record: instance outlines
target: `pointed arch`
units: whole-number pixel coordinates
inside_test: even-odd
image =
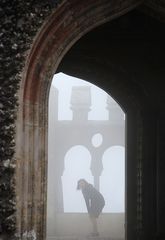
[[[114,1],[100,0],[95,1],[91,0],[87,2],[75,0],[76,1],[63,1],[47,20],[35,39],[29,55],[28,54],[26,65],[21,84],[21,89],[19,95],[19,102],[20,104],[17,123],[16,144],[16,158],[22,160],[18,167],[19,169],[18,173],[20,181],[17,184],[17,193],[19,201],[17,203],[17,230],[20,237],[27,231],[34,231],[38,239],[44,240],[46,235],[46,202],[47,180],[47,132],[48,96],[52,77],[56,70],[61,60],[74,43],[82,36],[94,28],[130,11],[139,5],[141,1]],[[130,122],[134,116],[131,113]],[[140,120],[136,118],[135,124]],[[136,215],[135,211],[133,214]]]

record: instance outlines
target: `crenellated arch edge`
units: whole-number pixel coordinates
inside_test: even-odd
[[[19,101],[20,105],[17,122],[16,144],[17,172],[17,231],[16,233],[17,239],[30,239],[45,240],[46,236],[46,204],[47,182],[47,138],[48,102],[49,90],[53,74],[55,73],[59,64],[66,53],[81,36],[98,26],[118,17],[137,7],[142,2],[133,0],[127,1],[90,0],[86,2],[79,0],[73,0],[71,1],[62,1],[46,21],[37,36],[31,48],[31,52],[27,58],[26,64],[21,84],[21,88],[19,94]],[[137,226],[136,209],[137,205],[133,203],[128,211],[130,217],[127,220],[127,228],[130,227],[130,232],[127,233],[129,240],[133,235],[136,239],[137,234],[132,230]],[[135,109],[134,114],[132,112],[129,120],[131,124],[135,120],[132,126],[136,136],[134,140],[134,153],[136,152],[136,148],[140,141],[136,131],[136,123],[138,123],[140,114],[139,115]],[[133,179],[132,186],[128,186],[127,192],[137,183],[137,171],[135,170],[135,175],[128,176]],[[137,187],[133,193],[133,202],[136,202]],[[134,227],[131,226],[132,214],[134,217]],[[133,164],[137,165],[138,158]],[[139,137],[142,138],[142,131]],[[113,94],[119,94],[119,91]],[[113,87],[117,89],[119,86]],[[131,203],[131,199],[127,202]],[[131,159],[133,156],[129,156]]]

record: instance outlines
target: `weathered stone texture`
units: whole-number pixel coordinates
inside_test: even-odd
[[[17,0],[9,1],[11,0],[2,0],[0,3],[0,24],[1,28],[0,37],[0,232],[13,232],[15,229],[15,188],[14,173],[15,165],[14,152],[15,142],[14,138],[15,134],[15,122],[18,103],[17,98],[17,91],[19,88],[19,83],[21,78],[20,74],[24,66],[25,62],[26,51],[30,48],[33,38],[46,17],[46,16],[50,14],[52,8],[56,6],[57,1],[35,1],[31,0],[27,1]]]

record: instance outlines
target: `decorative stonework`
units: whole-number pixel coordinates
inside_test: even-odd
[[[14,178],[15,166],[14,150],[15,144],[15,123],[18,105],[17,92],[19,88],[19,84],[21,79],[21,73],[25,63],[27,52],[30,49],[32,41],[39,28],[47,16],[51,13],[51,9],[56,6],[58,0],[50,1],[38,1],[28,0],[24,1],[20,0],[2,0],[0,4],[0,24],[1,28],[0,39],[0,112],[0,197],[0,232],[7,233],[12,233],[15,229],[15,212],[16,208],[15,203],[15,182]]]

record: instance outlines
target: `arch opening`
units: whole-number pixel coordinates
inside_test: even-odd
[[[24,237],[27,231],[35,233],[36,238],[41,240],[46,238],[46,204],[47,182],[47,147],[48,135],[47,137],[48,101],[49,92],[52,76],[57,69],[61,60],[78,39],[92,29],[111,20],[112,19],[124,14],[137,6],[137,1],[133,1],[129,4],[123,5],[120,10],[114,6],[114,10],[112,13],[112,6],[106,1],[99,2],[97,7],[92,0],[84,9],[80,1],[74,6],[69,6],[71,10],[68,15],[68,3],[64,2],[50,18],[48,22],[44,26],[37,38],[30,53],[24,79],[22,83],[22,87],[20,93],[20,107],[17,132],[17,151],[16,155],[18,160],[23,159],[19,166],[23,170],[17,173],[22,181],[17,183],[17,192],[20,199],[17,204],[17,228],[18,236]],[[139,101],[133,93],[128,95],[129,89],[128,84],[120,86],[115,83],[110,83],[109,87],[104,80],[102,84],[104,89],[110,90],[110,86],[112,86],[112,91],[114,96],[120,96],[120,90],[126,90],[125,94],[121,94],[124,98],[119,99],[120,104],[122,99],[124,105],[132,110],[135,105],[138,111],[134,111],[139,113]],[[128,215],[127,223],[132,220],[132,215],[136,223],[136,193],[132,191],[128,200],[133,202],[128,212],[133,212]],[[142,126],[137,114],[130,118],[131,123],[134,122],[132,126],[135,130],[135,124],[140,124],[138,129]],[[136,185],[137,181],[134,177],[136,175],[136,171],[133,166],[135,175],[131,175],[129,171],[129,178],[132,179],[132,184],[127,186],[127,190],[132,189],[132,185]],[[67,18],[71,20],[64,24],[62,15],[60,20],[59,15],[67,12]],[[127,234],[127,238],[135,233],[131,227]],[[94,184],[98,185],[98,180],[94,178]],[[81,16],[85,15],[85,21],[82,21]],[[78,12],[76,10],[79,6],[82,11]],[[138,141],[134,138],[134,147]],[[129,157],[135,156],[135,151]],[[60,193],[60,188],[55,190]],[[61,172],[64,166],[60,166]],[[76,25],[73,18],[76,18]],[[76,13],[75,16],[71,13]],[[64,39],[64,32],[66,35]],[[140,161],[141,157],[137,160]]]
[[[47,240],[59,237],[69,237],[82,238],[89,234],[91,229],[86,205],[81,192],[76,190],[76,186],[79,179],[84,179],[91,184],[104,196],[105,202],[105,206],[102,213],[99,218],[99,229],[101,237],[110,237],[124,239],[125,233],[124,229],[125,221],[125,126],[125,115],[121,108],[114,100],[114,99],[102,90],[91,83],[59,73],[55,75],[50,89],[49,106],[48,162],[48,189],[47,212]],[[114,145],[121,145],[122,147],[116,146]],[[108,225],[111,221],[111,227]],[[92,141],[94,137],[95,141]]]

